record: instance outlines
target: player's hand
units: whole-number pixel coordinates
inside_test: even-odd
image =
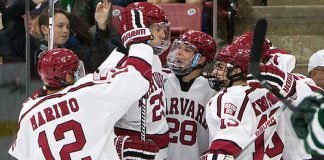
[[[200,160],[234,160],[234,157],[231,155],[226,154],[216,153],[212,151],[208,151],[204,153],[200,158]]]
[[[299,138],[306,138],[306,137],[308,133],[308,126],[309,124],[313,119],[315,113],[320,107],[322,102],[318,99],[319,98],[314,96],[311,96],[304,98],[302,102],[299,104],[297,108],[301,111],[299,112],[293,112],[291,119],[293,127],[296,133]],[[323,98],[321,98],[322,100],[323,102]]]
[[[102,30],[106,30],[106,26],[111,8],[111,4],[110,0],[103,0],[103,2],[99,2],[96,7],[95,15],[95,19],[97,23],[99,28]]]
[[[120,15],[120,19],[119,34],[120,32],[122,42],[125,48],[130,48],[128,47],[132,44],[139,43],[145,43],[149,40],[153,39],[152,35],[150,31],[149,26],[145,26],[145,22],[149,21],[146,18],[146,16],[141,16],[141,15],[140,11],[131,9],[126,7],[122,11]],[[134,14],[138,15],[140,16],[134,16]]]
[[[260,67],[260,76],[268,83],[273,87],[275,91],[279,92],[282,96],[286,98],[291,97],[289,98],[295,99],[296,97],[296,81],[293,75],[293,74],[286,72],[281,71],[280,69],[272,65],[265,65],[261,64]],[[251,88],[262,88],[262,86],[259,81],[252,76],[252,74],[248,74],[247,78],[247,82]]]
[[[118,154],[121,160],[127,159],[140,160],[138,159],[147,160],[152,160],[154,159],[156,154],[159,152],[159,148],[156,146],[154,142],[145,142],[141,141],[139,137],[119,136],[115,138],[115,146]]]

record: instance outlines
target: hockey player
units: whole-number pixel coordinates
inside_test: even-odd
[[[167,156],[168,138],[168,125],[164,113],[166,103],[165,102],[165,95],[163,87],[162,66],[158,55],[168,48],[170,44],[170,34],[169,25],[164,12],[160,7],[151,3],[143,2],[137,2],[129,5],[121,11],[120,19],[120,28],[119,32],[121,36],[122,47],[117,48],[112,52],[108,58],[99,68],[99,70],[104,70],[108,67],[112,67],[119,66],[125,62],[125,58],[128,53],[129,44],[137,42],[144,42],[150,45],[154,48],[154,54],[152,66],[153,78],[150,84],[150,88],[145,97],[144,103],[146,106],[146,138],[155,142],[160,149],[160,151],[156,158],[157,159],[165,159]],[[141,131],[141,111],[142,99],[138,103],[134,103],[132,108],[119,120],[115,126],[115,133],[118,135],[140,135]],[[108,14],[105,16],[101,15],[104,20],[107,20]]]
[[[200,159],[215,159],[220,160],[229,159],[233,159],[240,155],[240,159],[252,159],[256,160],[271,159],[281,159],[284,147],[285,124],[284,117],[280,116],[276,120],[277,114],[281,114],[283,107],[282,103],[267,90],[262,88],[252,88],[248,86],[246,82],[247,74],[247,70],[251,48],[238,45],[230,45],[223,48],[217,56],[213,72],[211,74],[215,76],[219,84],[223,89],[212,98],[207,105],[206,117],[209,130],[210,146],[208,151]],[[279,75],[281,81],[277,81],[276,86],[276,90],[285,94],[285,97],[289,97],[294,94],[293,86],[295,82],[291,74],[285,74],[277,68],[273,66],[265,66],[266,70],[273,74]],[[250,139],[253,135],[257,135],[256,139],[252,141]],[[248,146],[250,141],[254,143]],[[288,81],[284,84],[282,81]]]
[[[287,146],[284,150],[283,159],[307,159],[311,158],[310,154],[314,155],[313,159],[320,159],[324,157],[316,157],[319,155],[323,155],[323,144],[319,137],[323,137],[324,133],[321,128],[322,124],[321,116],[323,111],[322,103],[324,102],[323,95],[319,93],[323,93],[322,89],[318,85],[321,83],[316,83],[319,78],[314,78],[315,82],[311,79],[305,76],[298,74],[293,73],[294,77],[296,81],[296,98],[291,103],[295,106],[299,106],[296,108],[302,112],[294,112],[290,110],[285,110],[284,115],[286,119],[286,129],[285,140],[284,144]],[[270,63],[279,67],[285,71],[289,72],[289,70],[284,70],[291,67],[285,67],[283,66],[291,63],[277,54],[280,57],[274,61],[272,61],[276,59],[268,59],[270,60],[266,63]],[[321,56],[316,57],[315,55],[309,62],[312,62],[309,68],[316,68],[316,62],[320,62]],[[266,74],[261,71],[261,75],[268,75]],[[254,82],[250,82],[249,85],[254,85]],[[298,141],[297,136],[302,139]],[[321,75],[317,73],[317,77]],[[320,65],[322,63],[317,63]],[[294,130],[293,132],[292,127]]]
[[[283,114],[286,122],[285,139],[284,143],[286,147],[284,148],[283,155],[283,159],[310,159],[311,155],[307,153],[303,146],[303,142],[299,139],[294,131],[293,126],[290,120],[291,118],[292,112],[290,109],[286,109]],[[277,48],[273,48],[271,43],[268,39],[264,41],[262,60],[264,64],[271,65],[278,67],[281,70],[289,73],[293,71],[295,67],[295,63],[296,61],[294,56],[289,54]],[[296,84],[295,91],[296,89],[296,97],[292,98],[292,103],[294,106],[298,106],[304,98],[310,95],[315,94],[314,91],[319,91],[320,89],[315,83],[312,79],[306,77],[300,74],[293,73]],[[235,39],[234,44],[241,45],[250,48],[252,47],[253,32],[246,32]],[[253,87],[262,87],[258,84],[255,84],[251,75],[249,75],[250,80],[248,80],[249,85]],[[261,75],[267,75],[267,73],[262,73],[261,69]]]
[[[323,101],[322,95],[317,92],[323,92],[311,79],[301,75],[297,74],[293,74],[293,77],[296,82],[296,86],[293,88],[296,92],[294,96],[291,100],[291,104],[294,106],[299,106],[294,111],[287,109],[284,111],[284,115],[286,124],[285,135],[285,142],[284,140],[285,147],[283,153],[283,159],[310,159],[311,155],[309,154],[316,155],[321,154],[321,149],[317,147],[322,145],[320,143],[317,139],[324,132],[318,131],[320,122],[316,122],[316,120],[320,120],[320,118],[318,119],[321,104]],[[260,74],[265,78],[270,74],[261,68]],[[250,86],[256,87],[255,81],[250,79],[248,82]],[[316,117],[313,122],[315,122],[311,127],[307,127],[312,121],[313,117]],[[270,83],[271,83],[277,80],[277,77],[272,79],[268,79]],[[298,137],[304,139],[304,142],[298,139]],[[315,127],[316,132],[313,132]],[[314,115],[315,112],[319,112]],[[308,137],[306,140],[306,135]],[[297,111],[299,110],[302,112]],[[312,135],[308,134],[311,133]]]
[[[202,153],[208,149],[208,128],[205,117],[205,106],[210,98],[216,94],[216,91],[210,87],[207,79],[202,76],[203,68],[209,62],[213,60],[216,52],[216,41],[209,35],[200,31],[189,30],[181,35],[173,43],[167,58],[167,63],[170,69],[165,69],[165,90],[167,101],[166,115],[169,127],[169,143],[168,160],[193,159],[198,159]]]
[[[38,71],[47,89],[47,95],[28,100],[24,103],[19,116],[17,137],[8,152],[17,159],[44,159],[48,160],[61,159],[82,159],[87,160],[96,159],[101,160],[134,159],[138,158],[147,159],[153,159],[158,150],[154,143],[142,142],[139,138],[126,136],[120,136],[116,138],[113,132],[115,123],[121,118],[130,107],[132,103],[135,103],[140,97],[146,93],[149,88],[149,82],[152,78],[151,67],[153,59],[153,49],[148,45],[142,43],[130,45],[129,55],[124,66],[107,71],[88,75],[84,77],[84,67],[77,57],[72,51],[61,48],[53,49],[46,52],[41,56],[38,64]],[[124,95],[128,98],[121,101],[118,99]],[[143,47],[147,50],[142,51]]]

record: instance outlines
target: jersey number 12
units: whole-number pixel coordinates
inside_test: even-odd
[[[73,132],[75,138],[75,142],[63,145],[59,153],[60,157],[61,160],[71,160],[71,158],[70,153],[74,152],[81,151],[84,146],[86,142],[82,127],[80,123],[74,120],[71,120],[64,123],[59,124],[55,129],[53,134],[56,141],[59,141],[64,139],[65,138],[64,133],[71,131]],[[50,149],[46,132],[44,131],[43,131],[39,133],[38,140],[39,147],[41,148],[44,156],[46,160],[55,160],[55,159]],[[91,160],[91,156],[87,156],[81,159],[82,160]]]

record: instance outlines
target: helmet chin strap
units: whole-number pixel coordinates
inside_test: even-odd
[[[242,73],[242,72],[229,76],[229,72],[227,73],[228,75],[227,75],[229,82],[229,86],[227,87],[231,87],[232,86],[234,82],[241,80],[244,80],[245,79]],[[233,70],[232,68],[231,73]]]
[[[191,64],[192,68],[193,68],[197,67],[201,56],[201,54],[197,52],[194,56],[193,59],[192,66]]]
[[[61,83],[61,87],[65,88],[66,87],[71,85],[73,85],[64,80],[60,78],[56,77],[55,78]]]
[[[62,85],[62,87],[66,87],[70,85],[71,85],[71,84],[61,79],[58,79],[58,80]]]

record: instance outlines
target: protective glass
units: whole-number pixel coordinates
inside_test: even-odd
[[[149,42],[151,46],[155,49],[155,54],[159,55],[160,54],[164,52],[164,51],[168,49],[171,43],[170,37],[171,35],[170,27],[170,23],[166,22],[161,22],[159,23],[155,23],[150,26],[150,30],[153,36],[153,39]]]
[[[173,43],[169,53],[167,57],[167,64],[172,71],[177,75],[185,75],[191,72],[198,64],[201,54],[197,52],[196,47],[191,44],[187,42],[176,39]]]
[[[77,69],[75,70],[74,75],[74,80],[75,82],[79,80],[81,78],[85,76],[85,71],[84,64],[82,60],[79,60],[79,65]]]

